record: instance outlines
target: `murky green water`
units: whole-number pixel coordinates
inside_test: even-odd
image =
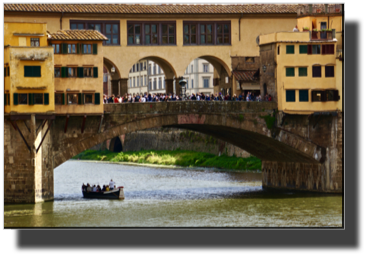
[[[209,170],[167,169],[72,161],[69,161],[55,169],[55,201],[37,204],[4,205],[4,227],[342,227],[342,195],[325,195],[287,192],[283,193],[272,193],[261,190],[261,174],[253,173],[231,173]],[[111,178],[120,186],[124,186],[125,200],[109,200],[83,199],[81,192],[81,186],[83,182],[93,184],[108,182]]]

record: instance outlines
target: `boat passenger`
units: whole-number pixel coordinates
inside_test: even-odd
[[[110,189],[108,185],[106,187],[106,191],[110,191]]]
[[[104,185],[103,184],[102,191],[106,191],[106,186]]]
[[[82,187],[82,191],[86,191],[86,187],[84,183],[83,183]]]
[[[97,187],[94,185],[92,189],[92,192],[97,192]]]
[[[115,181],[114,183],[112,179],[111,178],[109,185],[110,190],[113,190],[114,189]]]
[[[97,191],[100,192],[101,192],[101,188],[100,185],[97,185]]]

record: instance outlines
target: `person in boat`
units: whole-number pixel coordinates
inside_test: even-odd
[[[86,190],[87,192],[91,192],[92,190],[92,189],[89,183],[87,183],[87,187]]]
[[[112,190],[114,189],[115,182],[113,182],[112,178],[109,183],[109,187],[111,191]]]
[[[82,191],[86,191],[86,187],[84,183],[83,183],[82,187]]]
[[[101,188],[100,185],[97,185],[97,191],[100,192],[101,192]]]
[[[93,184],[92,192],[97,192],[97,187],[94,185]]]
[[[103,184],[102,191],[106,191],[106,186],[104,185]]]
[[[110,191],[110,189],[108,185],[106,187],[106,191]]]

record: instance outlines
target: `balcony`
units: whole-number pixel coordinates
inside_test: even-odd
[[[298,16],[317,15],[336,14],[342,14],[342,5],[340,4],[330,4],[332,5],[326,4],[307,4],[298,8],[297,13]]]
[[[333,40],[335,37],[335,29],[331,29],[333,30],[324,30],[314,31],[313,29],[311,36],[311,40]]]

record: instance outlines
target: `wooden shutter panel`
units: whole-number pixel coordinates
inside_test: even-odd
[[[94,78],[98,78],[98,67],[94,67],[93,70],[93,74]]]
[[[44,93],[44,105],[49,105],[49,93]]]
[[[4,77],[8,76],[7,75],[7,69],[8,68],[4,67]]]
[[[18,105],[18,93],[14,93],[14,99],[13,97],[14,101],[14,105]]]
[[[33,66],[32,72],[32,76],[35,77],[41,77],[41,66]]]
[[[76,46],[76,50],[77,54],[80,54],[81,52],[81,46],[79,45],[82,45],[78,43]]]
[[[34,105],[34,94],[33,93],[29,93],[29,105]]]
[[[333,93],[333,100],[335,101],[339,101],[340,99],[338,90],[334,90]]]
[[[8,65],[7,70],[7,76],[10,76],[10,67]]]
[[[79,93],[77,94],[78,98],[78,104],[80,104],[81,106],[82,102],[82,97],[81,93]]]
[[[327,101],[327,91],[321,91],[321,101]]]
[[[7,105],[7,94],[4,94],[4,106]]]
[[[97,52],[97,44],[93,44],[93,54],[95,54],[96,56]]]
[[[312,54],[312,45],[310,44],[311,45],[307,45],[307,54],[310,55]]]
[[[100,104],[100,93],[95,93],[95,104],[98,105]]]
[[[32,67],[28,66],[24,66],[24,77],[31,77],[32,73],[32,70],[30,68]]]
[[[63,54],[67,54],[68,52],[68,44],[63,43],[62,46],[62,52]]]
[[[325,55],[326,53],[326,45],[322,45],[322,55]]]
[[[84,77],[84,74],[83,69],[85,68],[81,67],[78,67],[77,70],[77,77],[82,78]]]
[[[60,94],[62,95],[62,105],[65,105],[65,93]]]

